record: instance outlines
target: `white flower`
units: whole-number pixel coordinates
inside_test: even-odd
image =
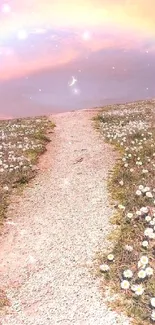
[[[107,258],[109,261],[113,261],[114,259],[114,255],[113,254],[109,254],[107,257]]]
[[[150,217],[149,215],[145,217],[145,220],[148,222],[152,221],[151,220],[151,215]]]
[[[130,285],[129,281],[125,280],[124,279],[121,283],[121,288],[125,290],[129,289]]]
[[[138,272],[138,276],[140,279],[144,279],[146,277],[146,273],[145,270],[141,270]]]
[[[141,213],[144,213],[145,214],[149,212],[149,209],[147,207],[143,207],[140,209]]]
[[[155,307],[155,297],[151,298],[150,302],[152,307]]]
[[[153,268],[149,267],[148,266],[145,270],[145,271],[147,275],[148,276],[149,276],[153,275],[153,271],[154,273]]]
[[[133,251],[133,247],[130,245],[125,245],[125,250],[129,251],[127,252],[132,252]]]
[[[132,278],[133,276],[133,272],[129,269],[128,269],[124,271],[123,274],[125,278]]]
[[[148,241],[146,241],[146,240],[142,242],[142,246],[146,248],[146,246],[147,248],[149,244]]]
[[[133,213],[127,213],[127,218],[132,219],[133,217]]]
[[[151,232],[153,233],[150,233],[149,238],[151,239],[155,239],[155,233]]]
[[[138,262],[138,268],[140,268],[144,269],[145,268],[145,264],[144,266],[139,260]]]
[[[140,191],[144,189],[144,186],[143,185],[139,185],[139,189]]]
[[[132,285],[131,288],[131,290],[135,292],[137,288],[137,285]]]
[[[149,198],[153,198],[153,196],[151,192],[146,192],[146,196]]]
[[[149,237],[152,232],[153,234],[153,229],[151,228],[146,228],[144,232],[144,235]]]
[[[107,272],[111,269],[110,268],[107,264],[104,264],[100,265],[100,271],[103,272]]]
[[[125,208],[125,206],[124,206],[120,204],[119,203],[118,208],[124,210]]]
[[[124,184],[123,180],[122,180],[118,183],[122,186],[124,185]]]
[[[136,295],[142,295],[144,291],[144,287],[143,289],[142,285],[137,285],[135,292]]]
[[[8,191],[9,189],[9,187],[7,185],[3,187],[4,191]]]
[[[154,322],[155,320],[155,310],[154,311],[153,310],[151,314],[151,318]]]
[[[143,193],[149,192],[150,191],[150,187],[146,187],[143,189]]]
[[[150,221],[150,225],[154,226],[155,224],[155,220],[154,219]]]
[[[147,169],[143,169],[142,172],[144,174],[148,173],[148,170]]]
[[[139,216],[141,216],[141,211],[139,209],[137,212],[136,210],[136,215]]]
[[[131,174],[134,170],[132,167],[130,170]]]
[[[140,258],[140,262],[143,266],[144,265],[148,264],[149,260],[147,256],[143,256]]]
[[[137,196],[141,196],[142,194],[143,193],[139,190],[137,190],[136,193]]]

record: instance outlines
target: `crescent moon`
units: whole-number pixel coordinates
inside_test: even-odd
[[[71,87],[72,86],[76,83],[77,80],[72,76],[72,80],[69,86]]]

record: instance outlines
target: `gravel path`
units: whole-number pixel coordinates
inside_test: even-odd
[[[101,325],[129,324],[125,317],[109,310],[103,300],[99,287],[99,280],[92,276],[91,270],[95,253],[107,245],[105,239],[110,228],[109,217],[112,211],[108,204],[106,181],[108,170],[112,168],[116,155],[108,145],[104,143],[100,134],[92,126],[91,118],[94,114],[94,111],[83,110],[79,111],[59,114],[51,116],[57,126],[52,137],[52,141],[48,146],[48,150],[39,163],[40,171],[37,176],[24,191],[24,195],[13,202],[10,207],[8,217],[0,243],[1,251],[0,259],[2,270],[0,277],[1,284],[3,283],[12,305],[8,310],[8,314],[0,317],[2,325]]]

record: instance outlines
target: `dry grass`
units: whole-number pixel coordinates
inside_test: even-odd
[[[48,141],[50,141],[47,135],[47,131],[54,128],[55,125],[45,117],[38,117],[34,118],[30,118],[7,120],[0,121],[0,225],[2,225],[5,217],[5,211],[9,203],[9,199],[10,195],[14,189],[18,187],[27,183],[36,174],[36,170],[35,165],[37,161],[39,156],[46,150],[46,145]]]
[[[47,132],[53,129],[55,125],[45,117],[38,117],[34,118],[16,119],[6,121],[0,121],[0,232],[6,215],[6,211],[9,204],[10,195],[16,190],[23,189],[23,186],[28,183],[29,180],[33,178],[36,174],[37,169],[35,168],[38,158],[42,153],[46,151],[46,145],[50,140],[47,135]],[[5,306],[9,305],[9,302],[4,291],[0,290],[0,311]]]
[[[109,271],[103,272],[105,281],[114,293],[121,294],[117,302],[111,304],[117,309],[126,310],[127,315],[133,317],[136,324],[147,324],[154,323],[151,315],[155,308],[150,304],[151,298],[155,297],[155,122],[155,100],[150,101],[143,101],[121,105],[117,105],[105,107],[101,113],[95,119],[96,126],[104,136],[105,140],[111,143],[120,153],[120,158],[117,163],[109,180],[109,190],[112,198],[118,202],[116,209],[116,213],[112,219],[112,223],[118,226],[116,231],[110,234],[110,238],[113,242],[114,247],[112,253],[114,256],[114,261],[108,262],[107,255],[102,254],[100,260],[100,264],[105,264],[111,267]],[[132,285],[140,285],[144,288],[144,293],[139,296],[132,289]],[[147,256],[149,261],[143,268],[137,265],[142,256]],[[129,281],[130,286],[128,290],[121,289],[121,284],[124,279]],[[131,279],[126,278],[122,273],[128,269],[132,271],[133,275]],[[147,276],[145,269],[150,266],[153,271],[153,275]],[[144,279],[139,278],[138,272],[143,269],[145,274]],[[151,228],[152,235],[146,235],[145,229]],[[143,207],[147,207],[149,212],[138,212]],[[144,190],[135,194],[141,184]],[[147,248],[142,246],[143,240],[148,242]],[[134,215],[127,215],[131,213]]]

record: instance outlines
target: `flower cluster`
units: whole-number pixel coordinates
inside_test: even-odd
[[[120,155],[112,176],[109,187],[113,196],[119,203],[117,207],[120,217],[117,224],[121,225],[121,233],[111,255],[113,256],[112,260],[106,257],[104,262],[100,267],[101,272],[108,273],[110,280],[113,276],[111,283],[117,282],[118,286],[128,299],[132,299],[132,303],[137,309],[137,298],[138,300],[138,310],[146,311],[148,321],[150,320],[155,321],[155,250],[155,129],[153,121],[155,108],[155,101],[144,101],[122,105],[115,105],[105,108],[98,118],[100,130],[106,140],[115,146],[119,150]],[[141,312],[139,316],[141,318],[144,312]]]
[[[52,123],[44,117],[37,118],[33,118],[17,119],[0,121],[0,217],[1,217],[5,199],[5,197],[11,193],[13,187],[15,187],[19,183],[24,183],[34,175],[35,171],[34,165],[39,154],[43,152],[48,139],[45,135],[47,130],[52,127]]]

